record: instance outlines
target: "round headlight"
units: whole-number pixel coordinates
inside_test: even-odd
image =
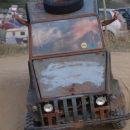
[[[98,97],[96,100],[96,104],[100,106],[104,105],[105,103],[105,98],[103,97]]]
[[[50,104],[45,104],[44,107],[44,111],[50,113],[48,112],[52,112],[53,108],[54,107]]]

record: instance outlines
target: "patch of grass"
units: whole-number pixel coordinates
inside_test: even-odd
[[[116,52],[130,52],[130,41],[126,41],[122,42],[124,41],[121,42],[117,41],[114,43],[112,43],[108,41],[107,43],[107,47],[109,51]]]
[[[0,44],[0,56],[8,55],[21,54],[28,54],[28,45],[24,46],[23,45],[11,44]]]

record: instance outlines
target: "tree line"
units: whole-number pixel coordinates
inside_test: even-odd
[[[15,4],[19,6],[20,8],[24,8],[25,6],[25,2],[26,4],[27,0],[0,0],[0,8],[3,9],[8,9],[11,5],[15,5]]]

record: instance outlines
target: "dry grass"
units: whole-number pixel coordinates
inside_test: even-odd
[[[108,50],[114,52],[130,52],[130,42],[125,42],[119,43],[117,42],[113,44],[114,43],[108,42],[107,45]]]
[[[28,45],[25,46],[16,44],[0,44],[0,56],[13,55],[19,55],[28,54]],[[108,40],[107,44],[106,45],[109,51],[114,52],[130,52],[130,40],[119,39],[113,42],[110,41],[112,40]]]
[[[0,56],[6,55],[10,55],[21,54],[28,54],[28,45],[24,46],[23,45],[11,44],[0,44]]]
[[[129,37],[121,38],[119,38],[115,40],[115,38],[113,41],[112,37],[110,38],[108,38],[108,40],[106,44],[107,47],[109,51],[118,52],[130,52],[130,41]]]

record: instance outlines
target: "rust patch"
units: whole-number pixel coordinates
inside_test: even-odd
[[[45,114],[41,115],[44,117],[42,118],[48,118],[48,120],[49,126],[53,125],[52,122],[52,117],[56,117],[56,114],[54,113],[50,113],[52,114]]]
[[[69,91],[72,92],[74,92],[75,88],[75,84],[72,84],[72,85]]]
[[[100,117],[102,121],[105,117],[104,112],[105,110],[109,110],[110,108],[110,106],[104,106],[102,107],[94,108],[94,112],[100,112]]]
[[[79,123],[75,123],[74,126],[76,128],[83,128],[83,124]]]

